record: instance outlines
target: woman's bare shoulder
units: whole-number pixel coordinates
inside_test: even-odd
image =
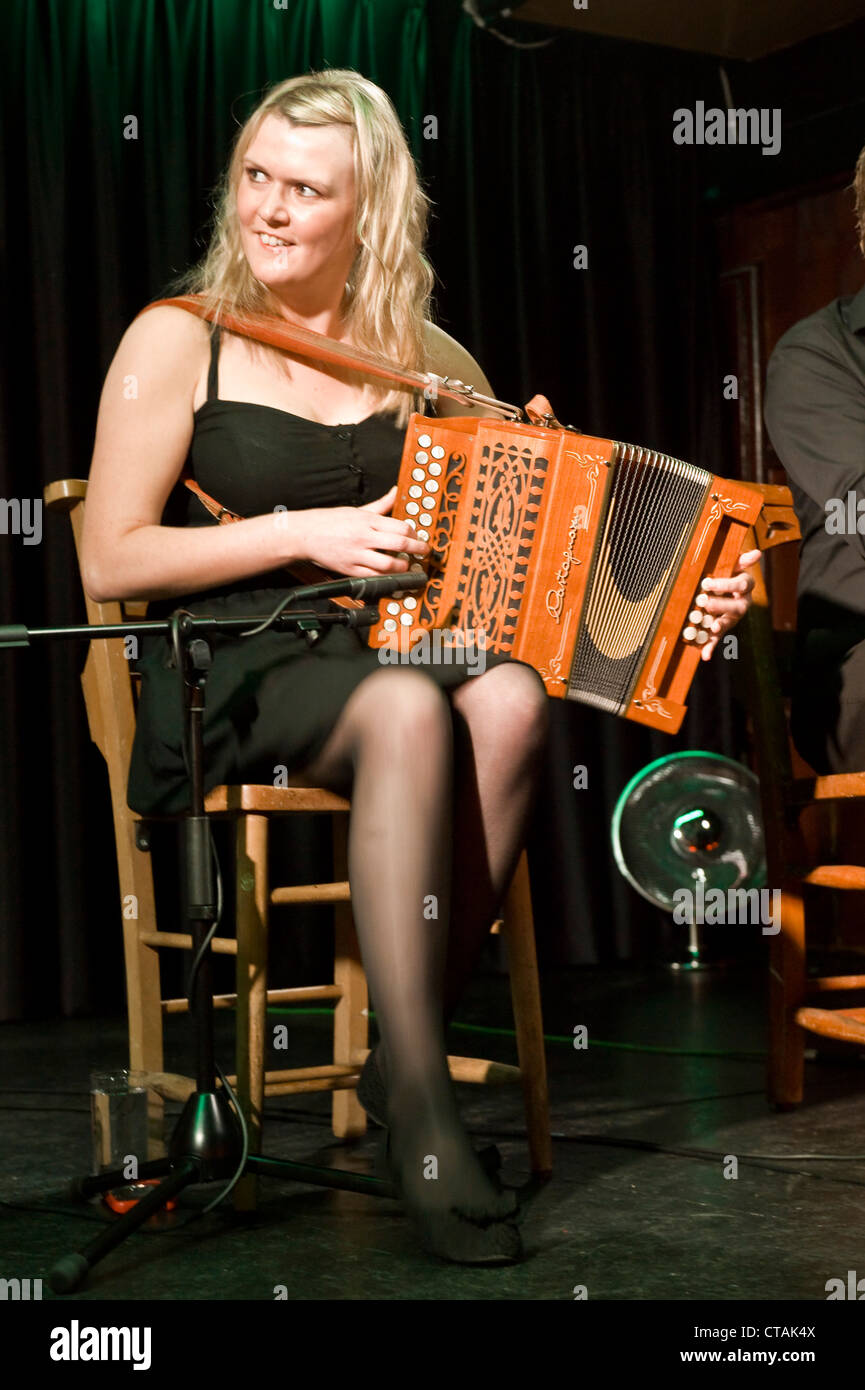
[[[124,388],[123,399],[130,381],[134,381],[136,390],[162,400],[191,399],[198,379],[205,366],[209,350],[209,323],[176,306],[159,305],[143,311],[132,320],[120,340],[107,373],[103,395],[105,399],[117,399],[120,386]]]
[[[197,315],[176,305],[158,304],[150,308],[145,307],[128,325],[122,341],[171,353],[177,350],[184,352],[209,342],[210,324]]]

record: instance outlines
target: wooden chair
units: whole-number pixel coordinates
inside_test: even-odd
[[[865,974],[808,976],[809,926],[813,932],[817,889],[865,890],[865,772],[818,777],[796,753],[789,735],[789,692],[782,673],[792,651],[792,631],[777,631],[763,573],[759,573],[744,640],[755,768],[760,780],[767,863],[767,887],[780,890],[780,932],[770,937],[769,986],[769,1099],[779,1110],[795,1107],[803,1098],[805,1033],[865,1044],[865,1007],[847,1003],[830,1005],[832,995],[865,989]],[[756,542],[766,549],[765,537]],[[858,828],[852,820],[858,810]]]
[[[236,938],[216,936],[211,949],[236,956],[236,994],[214,996],[215,1008],[236,1008],[236,1077],[229,1078],[248,1122],[251,1153],[260,1152],[264,1097],[325,1090],[333,1091],[332,1126],[336,1138],[355,1138],[366,1130],[367,1116],[353,1093],[368,1050],[367,988],[351,912],[346,857],[348,801],[326,790],[258,785],[217,786],[206,798],[207,813],[236,822]],[[151,1157],[161,1152],[161,1102],[158,1097],[184,1100],[195,1087],[192,1079],[163,1072],[163,1015],[187,1011],[187,999],[161,999],[159,950],[191,948],[190,935],[158,930],[147,825],[126,803],[128,769],[134,735],[136,681],[120,638],[92,641],[82,677],[90,734],[108,764],[121,898],[128,1008],[130,1066],[151,1075]],[[542,1180],[551,1173],[551,1143],[541,1007],[527,863],[523,853],[506,899],[503,922],[508,958],[519,1068],[477,1058],[448,1057],[454,1080],[490,1083],[522,1081],[531,1169]],[[306,903],[333,903],[335,915],[334,982],[312,986],[267,989],[267,966],[270,907]],[[268,872],[268,832],[271,817],[299,813],[327,814],[332,818],[335,882],[297,886],[271,887]],[[332,1061],[320,1066],[273,1071],[265,1070],[267,1005],[335,1000]],[[87,482],[70,478],[50,484],[43,493],[48,510],[70,513],[79,562]],[[88,623],[110,624],[146,614],[146,603],[96,603],[85,594]],[[235,1206],[250,1210],[255,1204],[255,1179],[246,1178],[235,1188]]]

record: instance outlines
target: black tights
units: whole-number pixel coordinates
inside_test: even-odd
[[[479,1164],[462,1124],[447,1066],[443,1018],[452,1014],[479,955],[519,857],[547,723],[547,698],[539,677],[526,666],[510,662],[473,677],[448,696],[422,672],[389,668],[368,676],[354,691],[322,752],[299,780],[350,794],[349,869],[354,917],[386,1061],[392,1153],[407,1198],[426,1207],[441,1205],[481,1218],[499,1216],[513,1209],[512,1193],[498,1193]]]

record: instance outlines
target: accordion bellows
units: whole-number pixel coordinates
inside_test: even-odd
[[[416,414],[410,419],[392,516],[408,520],[433,549],[423,566],[430,578],[424,589],[383,601],[368,640],[373,647],[398,640],[409,645],[432,627],[483,634],[486,649],[527,662],[539,672],[549,694],[580,701],[675,734],[684,718],[686,696],[708,634],[693,624],[695,600],[705,575],[731,575],[765,499],[756,487],[719,478],[700,468],[654,451],[557,428],[457,417],[436,420]]]

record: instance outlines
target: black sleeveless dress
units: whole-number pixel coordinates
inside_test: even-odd
[[[335,626],[323,629],[312,645],[302,633],[267,631],[251,638],[212,635],[213,663],[207,679],[204,725],[205,792],[222,783],[275,783],[281,769],[297,772],[320,752],[351,693],[368,674],[384,668],[363,632]],[[284,507],[289,510],[360,505],[383,496],[397,480],[405,434],[381,411],[358,423],[330,426],[269,406],[218,399],[219,329],[213,331],[206,403],[197,409],[189,459],[192,476],[204,491],[241,516],[250,517]],[[183,706],[178,673],[169,665],[170,647],[165,636],[142,638],[137,666],[142,682],[127,790],[128,806],[141,815],[178,813],[189,805],[188,785],[183,753]],[[219,588],[150,603],[147,616],[164,617],[180,606],[196,614],[267,615],[296,582],[284,568]],[[180,527],[218,525],[197,497],[178,481],[165,506],[161,524]],[[414,666],[447,690],[473,677],[464,664]],[[485,653],[487,668],[506,659]]]

